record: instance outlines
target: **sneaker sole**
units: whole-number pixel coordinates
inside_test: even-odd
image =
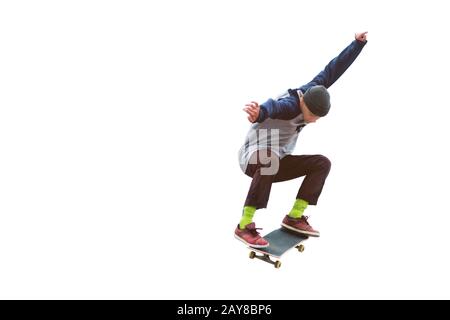
[[[298,233],[301,234],[316,237],[320,237],[320,233],[309,232],[307,231],[300,230],[298,229],[283,223],[280,225],[283,226],[285,228]]]
[[[253,245],[247,242],[246,241],[235,234],[234,237],[238,240],[242,242],[248,246],[254,248],[265,248],[269,247],[270,244],[264,245]]]

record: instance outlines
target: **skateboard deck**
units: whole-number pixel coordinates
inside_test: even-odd
[[[285,228],[281,226],[281,228],[274,230],[268,234],[263,237],[270,243],[269,247],[263,248],[258,248],[248,247],[251,251],[249,255],[250,259],[258,258],[258,259],[274,265],[276,269],[281,266],[281,262],[278,260],[273,260],[269,257],[272,257],[276,259],[280,259],[282,255],[291,249],[295,247],[300,252],[304,252],[304,245],[300,243],[309,238],[305,235],[303,235]],[[262,255],[258,255],[258,253]]]

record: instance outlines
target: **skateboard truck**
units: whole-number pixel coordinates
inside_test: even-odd
[[[268,263],[273,264],[276,269],[277,267],[277,269],[281,267],[281,262],[278,260],[275,261],[271,259],[269,255],[268,254],[258,255],[257,255],[255,251],[251,251],[249,255],[249,258],[252,259],[256,258]]]
[[[256,258],[260,260],[271,264],[274,265],[275,268],[278,269],[281,267],[281,261],[277,260],[273,260],[271,259],[269,254],[265,254],[259,255],[254,251],[250,251],[249,256],[250,259],[252,259]],[[303,252],[305,248],[303,244],[300,244],[294,247],[300,252]]]

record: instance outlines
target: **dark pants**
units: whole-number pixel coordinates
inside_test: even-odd
[[[245,206],[254,206],[258,209],[267,207],[271,188],[273,182],[281,182],[305,176],[296,198],[305,200],[312,205],[316,205],[331,167],[331,162],[325,156],[319,155],[288,155],[278,161],[278,171],[271,174],[267,174],[264,169],[270,167],[273,162],[266,160],[277,156],[269,150],[260,150],[253,154],[253,163],[249,163],[245,173],[253,179],[251,183],[247,198],[245,202]]]

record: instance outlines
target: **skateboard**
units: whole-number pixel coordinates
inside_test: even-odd
[[[274,265],[277,269],[281,267],[281,263],[278,259],[285,253],[289,250],[295,247],[299,252],[303,252],[305,248],[301,242],[305,241],[309,237],[307,235],[303,235],[282,227],[275,230],[264,236],[264,238],[270,243],[269,247],[263,248],[259,248],[247,247],[251,250],[248,258],[252,259],[256,258],[263,261]],[[276,259],[272,261],[271,257]]]

